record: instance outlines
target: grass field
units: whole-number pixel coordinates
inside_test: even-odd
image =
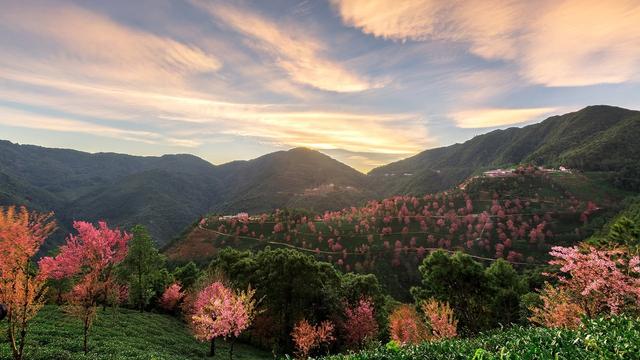
[[[89,342],[90,352],[85,357],[82,347],[82,329],[80,321],[68,317],[56,306],[46,306],[33,321],[26,348],[26,360],[103,359],[176,360],[205,359],[209,348],[208,344],[197,342],[182,322],[176,318],[160,314],[140,313],[132,310],[120,309],[116,312],[110,309],[105,312],[99,310],[98,317],[93,327]],[[273,357],[270,353],[261,351],[249,346],[237,343],[234,348],[234,359],[241,360],[267,359]],[[6,320],[0,323],[0,359],[11,359],[11,352],[6,337]],[[228,346],[221,340],[217,340],[217,357],[207,359],[228,359]]]

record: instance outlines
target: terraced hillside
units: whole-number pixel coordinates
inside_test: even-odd
[[[203,218],[181,239],[170,245],[165,252],[171,260],[178,262],[192,260],[207,262],[219,249],[229,246],[240,249],[258,250],[267,247],[288,247],[311,253],[345,271],[373,273],[394,293],[402,293],[419,280],[418,265],[424,256],[433,249],[460,250],[469,253],[484,261],[502,258],[522,267],[543,263],[551,245],[570,245],[587,237],[617,211],[619,201],[626,196],[625,192],[613,190],[594,175],[544,170],[522,167],[508,175],[496,177],[479,176],[452,190],[417,197],[409,196],[397,196],[378,201],[371,201],[365,206],[318,214],[312,212],[280,210],[269,214],[228,216],[211,216]]]

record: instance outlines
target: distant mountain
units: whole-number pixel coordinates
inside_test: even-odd
[[[476,172],[481,170],[525,162],[550,166],[562,165],[586,171],[606,171],[611,173],[611,180],[621,187],[636,190],[640,189],[640,181],[636,180],[639,174],[640,162],[640,112],[609,106],[589,106],[579,111],[549,118],[540,123],[518,128],[494,131],[474,138],[461,144],[427,150],[412,157],[374,169],[368,174],[372,185],[382,195],[401,194],[419,194],[446,189],[457,184]]]
[[[250,161],[239,161],[219,166],[215,166],[197,157],[189,155],[167,155],[159,157],[144,157],[107,153],[92,154],[71,150],[46,148],[0,141],[0,205],[20,204],[39,211],[55,211],[61,229],[52,242],[44,247],[48,249],[56,245],[69,230],[71,222],[78,219],[93,221],[101,219],[126,228],[139,223],[147,226],[160,245],[167,243],[195,219],[209,212],[234,213],[241,211],[266,211],[281,207],[303,207],[321,210],[339,208],[372,196],[365,188],[365,175],[319,152],[300,148],[266,155]]]
[[[561,165],[586,171],[600,171],[605,173],[605,178],[619,187],[640,190],[640,112],[609,106],[591,106],[576,112],[550,118],[538,124],[495,131],[475,137],[464,143],[425,151],[412,157],[376,169],[365,175],[319,152],[302,148],[276,152],[248,161],[237,161],[217,166],[192,155],[167,155],[159,157],[146,157],[107,153],[92,154],[73,150],[55,149],[0,141],[0,205],[18,204],[42,211],[54,211],[62,229],[46,248],[51,248],[61,241],[74,219],[94,221],[104,219],[113,224],[126,227],[139,223],[147,226],[160,245],[165,244],[205,213],[269,212],[276,208],[302,208],[316,211],[331,210],[360,205],[366,200],[398,194],[423,194],[451,188],[470,176],[483,170],[525,162],[555,166]]]

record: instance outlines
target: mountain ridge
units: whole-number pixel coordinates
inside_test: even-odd
[[[487,169],[527,162],[542,165],[555,166],[564,165],[581,170],[606,172],[608,180],[623,188],[639,189],[640,147],[635,140],[640,136],[640,112],[616,107],[599,105],[562,115],[553,116],[537,124],[492,131],[475,137],[463,143],[427,150],[408,158],[374,169],[366,175],[318,151],[299,147],[267,154],[251,160],[242,160],[216,165],[191,154],[170,154],[159,156],[137,156],[110,152],[88,153],[75,150],[51,148],[0,141],[0,205],[25,205],[38,211],[55,211],[64,233],[74,219],[94,221],[103,219],[124,227],[139,223],[148,226],[160,245],[164,245],[196,219],[207,213],[263,212],[279,208],[303,208],[315,211],[334,210],[361,204],[367,200],[398,194],[424,194],[452,188],[470,176]]]

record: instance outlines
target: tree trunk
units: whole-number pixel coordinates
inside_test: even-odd
[[[88,317],[85,317],[84,324],[84,344],[83,342],[84,350],[84,351],[85,356],[88,352],[88,332],[89,328],[88,323]]]
[[[230,343],[229,356],[230,360],[234,359],[233,358],[233,353],[235,341],[235,339],[232,339]]]
[[[215,339],[214,337],[211,341],[210,346],[210,351],[209,356],[213,357],[214,355],[215,357]]]

